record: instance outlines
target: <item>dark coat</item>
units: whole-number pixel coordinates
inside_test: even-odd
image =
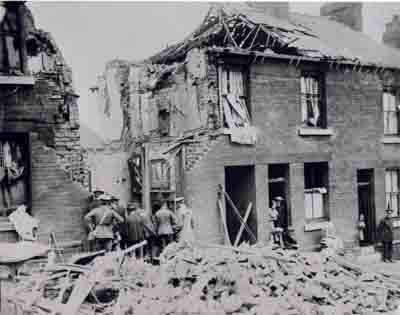
[[[394,229],[392,221],[390,218],[389,218],[386,217],[381,220],[379,225],[378,228],[379,235],[382,242],[389,242],[393,241],[393,231]]]
[[[165,207],[163,207],[157,211],[154,217],[156,227],[156,231],[158,235],[172,235],[174,232],[174,228],[180,225],[177,217],[176,216],[172,211]]]
[[[144,221],[142,216],[136,211],[132,211],[128,216],[126,221],[127,229],[127,240],[130,242],[138,242],[143,241],[145,237],[144,232]]]

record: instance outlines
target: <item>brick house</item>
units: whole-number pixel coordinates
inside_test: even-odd
[[[394,224],[400,227],[399,184],[400,159],[399,106],[400,52],[376,42],[361,32],[362,22],[353,20],[344,25],[347,20],[361,18],[361,4],[346,7],[342,18],[337,7],[323,8],[324,17],[311,16],[290,12],[287,3],[232,3],[212,6],[202,24],[184,40],[141,62],[118,62],[118,70],[126,76],[119,90],[121,109],[124,115],[124,132],[121,141],[129,148],[133,196],[141,196],[147,211],[155,210],[159,198],[183,195],[195,213],[197,235],[202,241],[226,242],[225,224],[231,241],[235,240],[240,225],[234,207],[244,216],[247,208],[251,208],[248,220],[249,229],[244,232],[243,239],[251,242],[267,240],[270,230],[267,215],[273,196],[283,196],[287,206],[287,224],[293,228],[302,248],[311,249],[318,245],[325,227],[331,221],[347,247],[370,246],[377,243],[376,226],[388,206],[394,209]],[[360,214],[366,216],[366,239],[360,244],[357,227]],[[400,240],[400,228],[395,235]],[[328,17],[334,11],[335,17]]]
[[[36,29],[32,14],[23,2],[4,2],[0,8],[1,27],[0,62],[0,140],[0,167],[1,183],[0,206],[0,233],[1,241],[13,241],[17,238],[13,226],[6,216],[21,204],[27,205],[29,213],[40,220],[38,235],[41,242],[48,242],[50,232],[55,232],[58,241],[64,245],[78,243],[86,236],[81,221],[87,195],[85,162],[80,145],[78,105],[72,82],[72,74],[55,42],[49,33]]]

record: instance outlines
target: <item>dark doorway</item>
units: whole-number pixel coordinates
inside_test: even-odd
[[[257,222],[255,198],[256,197],[255,186],[255,170],[254,166],[233,166],[231,167],[225,167],[225,188],[227,193],[239,212],[241,217],[244,218],[245,214],[250,202],[252,202],[252,206],[250,214],[247,220],[247,223],[249,230],[244,229],[240,242],[248,242],[252,244],[256,242],[257,230]],[[226,215],[227,225],[231,242],[233,244],[239,231],[241,225],[241,221],[236,214],[236,212],[230,203],[227,197],[226,199]]]
[[[375,215],[374,192],[374,173],[373,169],[362,169],[357,171],[358,200],[359,212],[359,220],[363,214],[365,223],[365,227],[363,240],[360,239],[360,246],[367,246],[373,244],[375,239]]]
[[[272,205],[272,201],[277,197],[281,197],[284,199],[281,204],[282,204],[282,219],[280,222],[283,228],[286,229],[291,225],[290,203],[289,192],[289,164],[272,164],[268,166],[268,182],[269,198],[270,208]]]

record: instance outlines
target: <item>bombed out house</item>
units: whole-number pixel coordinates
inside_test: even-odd
[[[54,232],[61,246],[73,246],[80,243],[85,234],[82,224],[83,206],[87,197],[87,174],[85,168],[85,158],[82,154],[79,142],[79,117],[77,101],[78,96],[74,91],[71,71],[50,33],[35,28],[33,16],[24,2],[2,2],[0,8],[0,25],[1,29],[0,50],[0,186],[0,235],[2,241],[14,241],[18,238],[14,228],[7,216],[17,207],[23,204],[27,206],[28,212],[39,221],[38,237],[43,243],[48,241],[50,233]]]
[[[248,211],[248,228],[244,232],[242,241],[266,241],[269,236],[268,211],[273,197],[282,196],[288,209],[286,220],[303,249],[313,249],[318,245],[325,228],[331,221],[347,247],[357,249],[360,245],[370,249],[377,243],[376,224],[388,206],[393,209],[395,226],[400,226],[399,186],[400,156],[399,114],[400,51],[378,43],[362,33],[362,3],[334,3],[323,5],[320,16],[311,16],[290,12],[288,3],[259,3],[228,3],[212,5],[201,25],[182,41],[141,62],[114,60],[108,64],[99,92],[110,104],[107,76],[113,78],[119,97],[116,106],[122,110],[121,150],[128,152],[132,198],[141,198],[147,211],[154,211],[162,198],[184,196],[195,215],[197,236],[200,240],[223,243],[229,238],[233,242],[241,224],[236,212],[243,218]],[[357,227],[360,214],[366,216],[367,238],[360,244]],[[400,227],[395,233],[400,241]]]

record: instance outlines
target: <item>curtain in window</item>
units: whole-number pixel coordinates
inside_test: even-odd
[[[310,126],[317,126],[319,122],[320,115],[319,100],[319,87],[318,80],[313,77],[301,77],[301,95],[302,97],[301,102],[302,118],[302,122]]]
[[[399,212],[399,182],[398,171],[396,170],[387,170],[385,176],[386,200],[386,206],[389,206],[393,211],[392,216],[397,216]]]
[[[383,94],[383,98],[384,120],[384,133],[387,134],[397,134],[398,132],[398,116],[396,102],[396,98],[395,94],[388,92],[384,92]]]
[[[306,218],[309,219],[321,218],[324,217],[323,200],[323,194],[317,190],[313,191],[307,192],[305,192],[305,204]]]

